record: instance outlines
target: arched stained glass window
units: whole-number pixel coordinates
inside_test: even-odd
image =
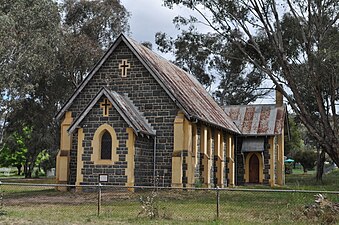
[[[112,158],[112,138],[110,134],[107,130],[105,130],[102,136],[101,141],[101,159],[104,160],[111,160]]]

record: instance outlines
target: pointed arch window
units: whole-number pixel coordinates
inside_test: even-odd
[[[105,123],[98,127],[94,134],[92,142],[92,145],[93,151],[91,155],[91,160],[94,164],[105,165],[111,165],[118,161],[119,159],[118,155],[117,154],[117,149],[119,145],[119,141],[117,138],[116,132],[111,125]]]
[[[101,141],[101,157],[99,157],[103,160],[111,160],[112,158],[112,138],[110,133],[106,130],[105,130],[102,136]]]

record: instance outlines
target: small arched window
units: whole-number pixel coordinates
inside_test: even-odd
[[[104,160],[111,160],[112,158],[112,138],[110,133],[106,130],[105,130],[102,136],[101,141],[101,159]]]

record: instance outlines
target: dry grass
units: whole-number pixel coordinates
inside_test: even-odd
[[[141,209],[140,197],[149,195],[149,192],[139,192],[133,193],[113,191],[103,193],[100,216],[97,215],[97,192],[59,192],[52,188],[7,186],[4,185],[0,187],[4,192],[4,208],[6,215],[0,216],[0,224],[97,224],[308,224],[319,224],[319,222],[306,218],[302,212],[305,206],[314,202],[313,194],[295,193],[242,192],[238,191],[225,191],[220,193],[220,217],[216,221],[216,193],[212,191],[159,191],[156,197],[155,206],[158,211],[158,218],[150,219],[143,215],[139,215]],[[339,202],[339,195],[327,195],[334,202]],[[299,180],[297,184],[301,184],[312,190],[312,185],[307,186],[307,181]],[[337,182],[339,176],[337,172],[329,176]],[[326,181],[332,191],[336,186],[327,180]],[[291,183],[295,184],[296,179],[294,175]],[[314,189],[321,189],[316,184]],[[320,187],[326,190],[326,185]],[[290,188],[295,189],[292,184]]]

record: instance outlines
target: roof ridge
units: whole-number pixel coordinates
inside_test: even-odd
[[[137,42],[131,38],[123,34],[120,35],[109,49],[95,66],[58,113],[57,112],[56,119],[60,119],[71,105],[74,100],[112,53],[121,42],[124,42],[127,46],[140,61],[150,73],[177,106],[181,110],[185,113],[185,115],[189,120],[196,119],[235,133],[240,133],[239,129],[234,125],[231,119],[199,82],[193,75],[185,71],[176,65]]]
[[[64,114],[74,100],[78,95],[91,79],[94,74],[100,69],[103,64],[111,54],[115,48],[119,45],[125,36],[122,32],[100,59],[94,66],[87,75],[82,82],[78,85],[76,89],[66,102],[62,107],[57,113],[55,116],[55,119],[59,120]]]
[[[156,131],[152,125],[144,115],[144,112],[141,112],[139,108],[139,107],[134,104],[132,99],[130,97],[129,99],[128,93],[123,93],[125,94],[121,95],[127,102],[128,103],[137,111],[137,113],[141,115],[142,116],[141,119],[144,120],[144,121],[151,129],[155,134],[156,132]],[[118,94],[120,93],[115,92]]]
[[[189,119],[192,118],[200,120],[233,132],[240,133],[239,129],[233,124],[233,122],[220,106],[215,101],[196,78],[191,74],[185,71],[176,65],[160,56],[131,38],[125,37],[126,39],[134,50],[148,66],[150,70],[154,72],[156,77],[164,84],[163,88],[169,90],[170,93],[184,110],[185,114]],[[188,84],[188,88],[184,86]]]
[[[125,36],[123,37],[130,41],[131,41],[135,44],[140,46],[141,47],[145,50],[157,57],[163,61],[172,65],[181,70],[193,79],[197,84],[201,85],[201,84],[196,77],[192,74],[186,71],[177,65],[173,62],[165,58],[159,54],[156,53],[150,49],[143,45],[139,43],[139,42],[132,38],[127,36]]]
[[[140,115],[140,112],[135,110],[134,104],[127,103],[129,107],[130,107],[134,114],[139,115],[141,117],[131,115],[130,111],[124,107],[123,103],[119,102],[116,98],[118,96],[125,101],[127,100],[118,93],[112,90],[109,90],[105,87],[101,87],[97,94],[91,99],[89,103],[72,123],[68,129],[68,133],[73,133],[77,127],[83,120],[103,95],[107,97],[113,106],[127,123],[134,131],[137,135],[140,132],[145,134],[154,136],[155,132],[149,125],[145,120],[143,116]],[[137,119],[141,119],[144,124],[139,124]]]

